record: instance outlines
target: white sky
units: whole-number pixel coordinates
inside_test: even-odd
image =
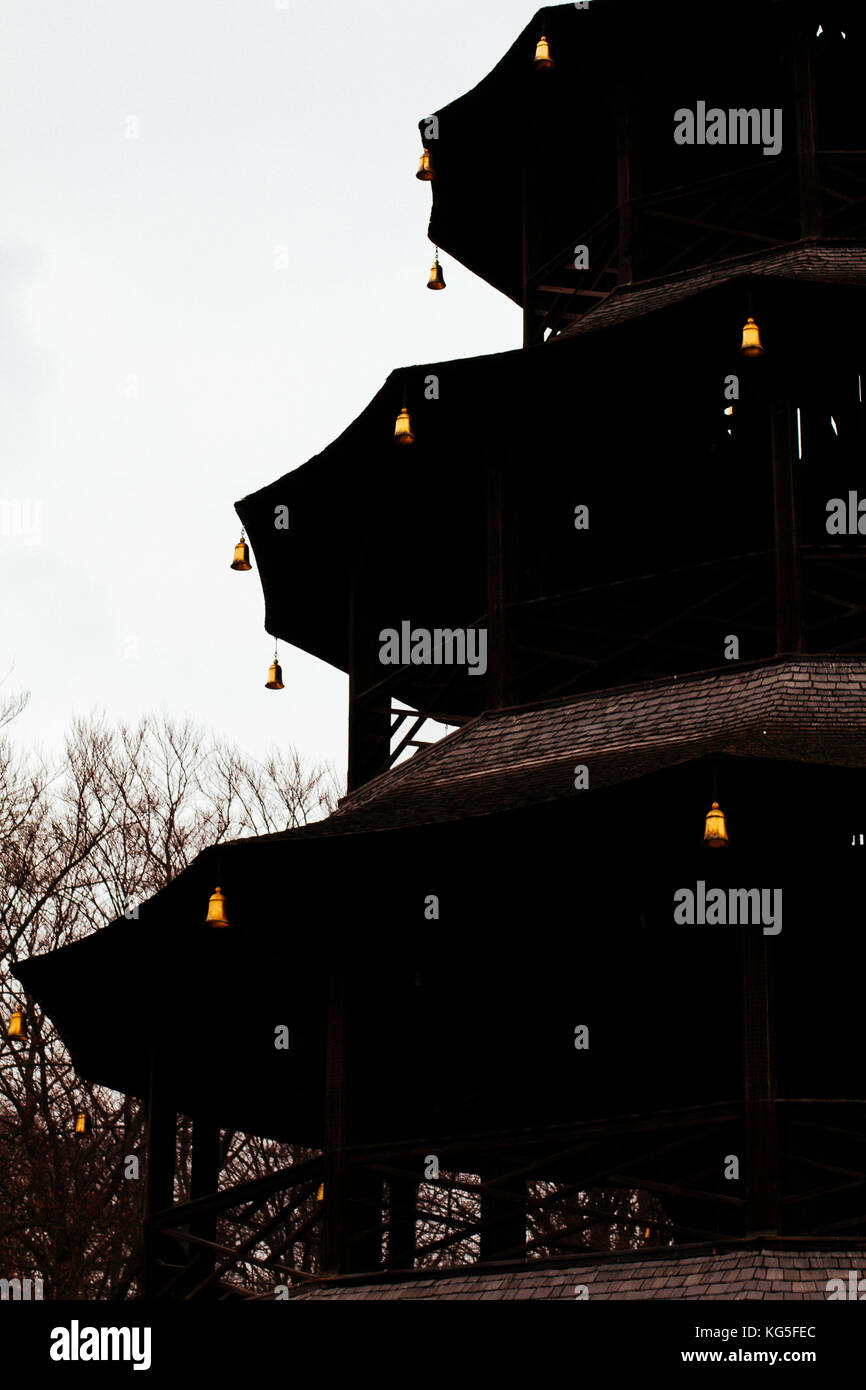
[[[103,710],[112,721],[154,711],[193,716],[255,757],[292,742],[308,757],[345,769],[347,677],[297,650],[280,646],[286,690],[278,695],[263,689],[272,652],[258,576],[228,569],[239,528],[233,501],[306,461],[344,430],[395,366],[519,347],[520,310],[445,257],[446,292],[428,293],[430,187],[417,181],[418,119],[472,88],[500,58],[535,12],[532,0],[306,4],[295,0],[55,0],[3,0],[0,80],[0,677],[14,667],[5,687],[32,691],[16,739],[56,748],[72,715]],[[322,517],[322,565],[329,559],[329,518]],[[287,247],[289,269],[275,269],[275,247]]]

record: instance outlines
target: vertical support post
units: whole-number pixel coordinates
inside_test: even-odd
[[[216,1193],[219,1184],[220,1162],[220,1128],[215,1118],[209,1115],[201,1115],[193,1119],[190,1201]],[[213,1273],[215,1266],[215,1252],[192,1245],[191,1256],[191,1270],[194,1274],[193,1284],[197,1284]],[[212,1242],[216,1241],[217,1217],[216,1212],[193,1218],[189,1225],[190,1234]]]
[[[418,1181],[412,1176],[389,1176],[388,1181],[388,1224],[389,1228],[388,1251],[388,1268],[392,1270],[408,1270],[414,1267],[416,1235],[416,1210]]]
[[[381,1174],[359,1164],[348,1164],[346,1169],[343,1270],[350,1273],[375,1272],[382,1268],[384,1186]]]
[[[811,56],[805,35],[801,34],[793,54],[793,69],[795,94],[796,131],[800,213],[800,237],[820,237],[822,230],[822,222],[820,192],[820,177],[817,150],[817,125],[814,76]]]
[[[481,1193],[480,1236],[479,1260],[488,1261],[501,1257],[515,1260],[522,1258],[525,1247],[526,1234],[525,1179],[508,1179],[508,1163],[500,1161],[486,1163],[481,1172],[482,1184],[497,1180],[495,1190]],[[508,1198],[504,1200],[497,1195],[497,1191]]]
[[[775,533],[777,640],[777,653],[803,651],[799,564],[799,546],[795,496],[794,449],[792,423],[793,409],[787,402],[774,399],[770,404]]]
[[[744,1079],[746,1157],[746,1235],[779,1234],[780,1221],[777,1131],[773,1091],[769,1009],[769,988],[766,937],[752,926],[742,928],[743,962]]]
[[[376,1270],[381,1266],[383,1182],[379,1174],[348,1162],[350,1102],[348,1080],[350,1070],[347,1057],[348,1007],[346,969],[340,962],[331,966],[328,1002],[323,1150],[323,1180],[322,1271],[333,1275]]]
[[[502,466],[500,461],[492,457],[488,460],[487,473],[488,515],[487,528],[487,590],[488,666],[487,675],[488,691],[487,702],[489,708],[502,708],[507,702],[507,670],[504,557],[504,512]]]
[[[161,1262],[171,1263],[177,1259],[177,1245],[154,1228],[152,1221],[154,1214],[172,1206],[176,1155],[176,1113],[166,1092],[164,1060],[155,1044],[152,1052],[147,1117],[147,1172],[145,1202],[143,1294],[147,1300],[158,1296],[169,1275],[159,1267]]]
[[[369,605],[364,603],[360,591],[361,577],[356,566],[350,587],[349,610],[349,714],[347,790],[351,791],[386,769],[389,764],[390,738],[390,719],[388,694],[380,691],[372,699],[376,708],[371,708],[370,698],[363,695],[364,691],[381,680],[385,672],[377,660],[378,647],[374,625],[367,617]]]
[[[634,211],[634,200],[639,194],[639,172],[634,118],[629,90],[624,83],[619,83],[616,92],[616,133],[618,200],[618,284],[631,284],[635,277]]]
[[[338,1274],[344,1269],[344,1224],[346,1169],[345,1140],[345,978],[342,966],[336,963],[332,967],[329,987],[326,1052],[326,1086],[324,1116],[323,1155],[324,1204],[322,1239],[322,1264],[324,1272]]]
[[[524,139],[522,143],[521,200],[521,247],[523,330],[523,347],[529,347],[533,341],[534,317],[531,301],[529,234],[529,221],[530,213],[528,160],[529,156],[529,145],[524,125]]]
[[[524,82],[520,110],[520,135],[519,139],[521,194],[521,300],[523,308],[523,347],[530,346],[544,334],[534,312],[532,279],[533,203],[536,187],[535,163],[537,156],[538,103],[543,90],[549,83],[550,74],[524,73]]]

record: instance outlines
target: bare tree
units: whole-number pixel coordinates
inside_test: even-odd
[[[6,1278],[42,1276],[47,1296],[55,1298],[115,1298],[127,1296],[133,1287],[136,1234],[141,1219],[143,1119],[139,1103],[78,1079],[51,1023],[32,1002],[23,1000],[9,969],[18,959],[56,949],[102,927],[173,880],[208,844],[300,826],[328,811],[336,802],[337,782],[330,768],[306,768],[296,752],[275,753],[262,765],[209,738],[191,722],[149,719],[114,729],[98,718],[74,721],[62,756],[54,765],[16,750],[8,731],[27,699],[14,696],[0,708],[0,901],[0,1267]],[[264,1141],[226,1135],[231,1181],[265,1172],[273,1157]],[[178,1196],[183,1197],[188,1180],[189,1123],[180,1120]],[[29,1039],[15,1042],[6,1035],[12,1011],[24,1004]],[[83,1111],[93,1127],[89,1135],[74,1135],[75,1116]],[[279,1164],[291,1161],[291,1150],[280,1149]]]

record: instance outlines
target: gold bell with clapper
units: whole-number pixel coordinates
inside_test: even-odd
[[[416,173],[416,178],[421,181],[432,181],[435,175],[429,150],[426,146],[423,150],[420,160],[419,167]]]
[[[22,1007],[20,1005],[13,1013],[11,1017],[7,1035],[11,1040],[24,1042],[28,1040],[28,1035]]]
[[[544,71],[552,69],[555,66],[550,54],[549,44],[546,36],[542,35],[537,44],[534,59],[534,67],[536,71]]]
[[[415,436],[412,430],[411,419],[405,401],[396,420],[393,438],[395,444],[404,446],[415,443]]]
[[[706,815],[703,843],[707,848],[725,848],[729,846],[729,841],[726,826],[725,816],[718,802],[714,800],[709,811]]]
[[[275,642],[274,660],[270,665],[268,679],[265,684],[265,688],[271,690],[280,690],[284,689],[282,678],[282,671],[278,659],[277,647]]]
[[[249,550],[245,538],[243,530],[240,539],[234,549],[234,554],[231,569],[237,571],[248,571],[252,568],[249,559]]]
[[[761,341],[759,327],[750,315],[743,327],[740,354],[745,357],[756,357],[762,355],[764,350]]]
[[[438,247],[436,253],[427,284],[427,288],[431,290],[443,290],[446,286],[438,258]]]
[[[225,910],[225,897],[220,886],[216,886],[214,893],[210,896],[205,924],[216,928],[225,928],[230,925]]]

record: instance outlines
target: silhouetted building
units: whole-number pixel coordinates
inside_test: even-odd
[[[866,669],[863,342],[866,277],[866,119],[860,98],[866,23],[861,6],[735,0],[722,13],[676,2],[643,7],[598,0],[543,9],[480,85],[420,124],[433,194],[432,242],[524,307],[524,347],[509,353],[400,369],[332,446],[238,504],[264,588],[267,631],[349,673],[349,794],[326,822],[211,849],[129,921],[18,968],[19,977],[56,1022],[82,1075],[150,1101],[148,1292],[190,1291],[226,1266],[212,1251],[217,1210],[285,1189],[283,1280],[291,1251],[315,1236],[327,1296],[572,1296],[577,1282],[596,1295],[825,1297],[825,1282],[866,1248],[866,1092],[860,1060]],[[216,1133],[229,1127],[293,1142],[315,1155],[272,1177],[217,1197]],[[175,1114],[195,1117],[194,1202],[171,1210]],[[225,893],[225,931],[204,924],[215,884]],[[445,739],[418,749],[428,719],[457,726]],[[450,1251],[472,1271],[430,1267]],[[274,1049],[277,1026],[290,1028],[289,1050]]]

